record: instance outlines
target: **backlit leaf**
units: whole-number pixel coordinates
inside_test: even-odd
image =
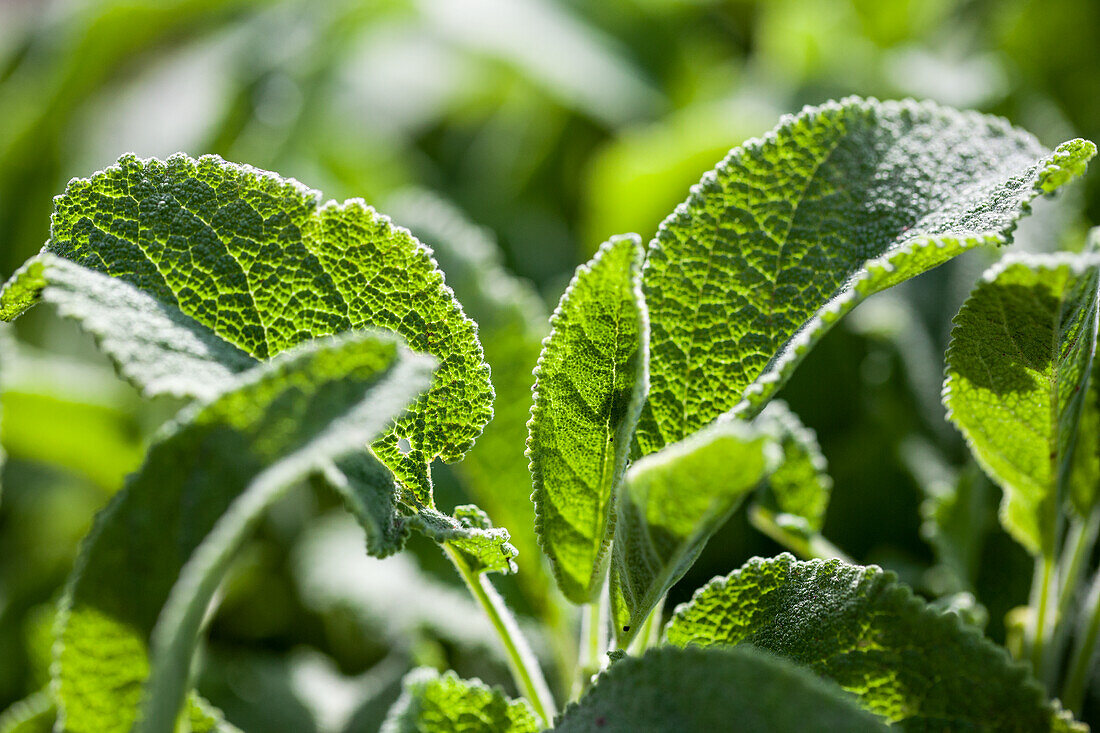
[[[729,410],[748,418],[760,410],[829,327],[867,296],[922,273],[977,245],[1005,243],[1035,196],[1051,192],[1081,172],[1096,146],[1080,139],[1063,144],[1052,156],[1030,135],[997,118],[956,111],[930,103],[886,102],[850,98],[785,117],[774,131],[732,150],[662,225],[649,250],[642,286],[651,320],[651,388],[638,428],[638,448],[643,456],[683,438]]]
[[[601,591],[607,567],[607,552],[615,522],[614,501],[631,449],[633,432],[647,385],[648,331],[646,312],[640,289],[643,252],[639,238],[633,235],[613,239],[604,245],[590,263],[579,267],[551,320],[551,329],[537,366],[528,444],[534,488],[535,524],[541,546],[551,562],[557,582],[566,597],[575,603],[588,603]]]
[[[511,700],[496,688],[491,688],[478,680],[461,680],[452,671],[441,675],[431,668],[420,668],[406,675],[403,694],[391,710],[381,729],[381,733],[536,733],[543,728],[526,700]]]

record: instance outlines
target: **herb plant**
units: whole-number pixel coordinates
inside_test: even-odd
[[[51,684],[0,719],[2,730],[124,731],[235,730],[193,687],[196,649],[233,559],[271,505],[303,482],[338,495],[365,533],[365,552],[379,558],[399,553],[414,533],[438,543],[499,635],[519,696],[431,668],[413,670],[382,728],[386,731],[691,730],[885,730],[1076,730],[1100,634],[1100,575],[1092,558],[1100,521],[1100,405],[1095,354],[1100,293],[1100,235],[1079,254],[1011,256],[987,271],[957,317],[946,361],[944,403],[980,465],[1005,492],[1001,522],[1037,562],[1033,593],[1011,653],[983,636],[965,613],[919,598],[888,571],[854,564],[821,534],[832,482],[814,436],[775,395],[830,327],[868,296],[919,275],[974,247],[1006,245],[1032,201],[1081,175],[1096,146],[1074,139],[1051,152],[1000,119],[919,103],[848,99],[786,116],[772,132],[735,149],[697,184],[646,246],[637,235],[613,237],[573,276],[540,343],[539,304],[476,245],[438,247],[450,283],[470,295],[464,311],[428,246],[358,199],[338,204],[292,180],[214,157],[141,160],[130,155],[87,179],[74,179],[56,200],[50,240],[0,291],[0,319],[11,321],[42,300],[91,335],[122,376],[148,397],[167,395],[187,403],[157,434],[140,468],[98,516],[57,610]],[[665,618],[664,598],[731,514],[746,501],[753,524],[796,554],[756,560],[707,584]],[[489,577],[519,571],[520,586],[545,623],[542,660]],[[393,203],[406,223],[437,241],[463,241],[463,222],[428,214],[439,202],[408,196]],[[432,467],[453,462],[484,506],[437,507]],[[516,468],[525,431],[530,473]],[[550,585],[581,612],[579,628]]]

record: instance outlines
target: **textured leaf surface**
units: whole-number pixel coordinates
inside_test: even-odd
[[[500,251],[490,232],[468,222],[462,213],[446,202],[424,191],[406,192],[386,201],[386,210],[433,250],[435,258],[468,315],[476,321],[485,356],[492,370],[492,381],[496,396],[493,418],[466,457],[455,468],[475,502],[511,533],[510,542],[518,549],[516,579],[534,607],[546,607],[552,583],[535,535],[532,513],[529,460],[525,454],[533,374],[548,327],[549,313],[533,284],[515,276],[504,267]]]
[[[419,504],[431,503],[427,463],[437,457],[450,462],[462,457],[491,416],[492,390],[473,322],[466,318],[427,250],[417,240],[358,199],[322,203],[321,194],[289,179],[207,155],[196,161],[180,153],[164,162],[125,156],[117,164],[87,179],[74,179],[57,200],[48,250],[76,263],[123,279],[156,299],[172,305],[257,359],[267,359],[309,338],[375,325],[401,334],[413,349],[433,354],[440,363],[433,386],[373,449],[416,494]],[[6,291],[0,310],[9,319],[34,301],[27,287]],[[400,437],[409,441],[410,451],[399,450]]]
[[[805,427],[784,403],[776,401],[769,404],[755,422],[756,427],[773,437],[782,452],[781,460],[758,493],[754,503],[760,509],[770,514],[774,520],[786,529],[805,537],[821,531],[832,487],[832,479],[827,473],[827,464],[813,431]]]
[[[1053,551],[1055,522],[1050,521],[1067,497],[1072,443],[1084,399],[1096,338],[1100,256],[1055,255],[1007,259],[987,271],[957,315],[948,352],[944,397],[949,419],[962,431],[982,468],[1005,490],[1000,519],[1011,535],[1031,552]]]
[[[488,572],[515,573],[518,569],[515,562],[517,551],[510,543],[510,534],[506,528],[494,528],[487,514],[475,505],[464,505],[455,508],[454,515],[450,516],[428,509],[421,510],[417,515],[409,520],[412,526],[438,542],[450,544],[462,555],[473,572],[478,573]]]
[[[47,689],[43,690],[15,703],[0,715],[0,733],[50,733],[53,729],[56,716],[56,708]]]
[[[381,729],[382,733],[536,733],[543,728],[526,700],[510,700],[499,689],[489,687],[478,680],[461,680],[452,671],[441,675],[428,667],[412,671],[405,679],[402,696],[393,707]]]
[[[610,576],[612,619],[620,649],[627,646],[658,601],[690,567],[709,538],[717,531],[743,499],[765,479],[778,460],[769,437],[752,432],[743,423],[721,422],[632,465],[619,497]]]
[[[954,616],[931,609],[893,576],[876,567],[861,567],[835,561],[798,561],[786,554],[767,560],[756,558],[728,577],[716,579],[695,593],[692,601],[677,608],[665,631],[668,642],[678,646],[751,644],[807,666],[857,695],[865,707],[907,730],[1069,731],[1074,726],[1050,703],[1025,667],[1011,661],[1006,652]]]
[[[361,450],[371,436],[379,434],[429,384],[431,359],[408,352],[392,336],[360,332],[305,344],[238,377],[230,389],[209,402],[192,406],[163,431],[148,453],[144,466],[99,516],[77,562],[66,597],[56,669],[59,700],[66,731],[128,731],[134,721],[146,678],[152,674],[146,720],[153,729],[171,728],[186,690],[191,653],[202,617],[233,552],[264,509],[279,494],[312,474],[333,470],[332,465]],[[373,498],[393,508],[393,494]],[[149,647],[154,650],[155,666],[150,665]]]
[[[642,285],[651,319],[651,388],[636,437],[641,454],[648,454],[691,433],[730,409],[742,416],[753,416],[784,382],[804,355],[834,322],[868,296],[923,272],[978,244],[1004,243],[1034,197],[1052,191],[1082,171],[1096,146],[1079,140],[1064,144],[1050,157],[1033,137],[996,118],[959,112],[928,103],[874,101],[850,98],[785,117],[774,131],[735,149],[693,189],[690,197],[663,223],[650,247]]]
[[[888,730],[884,724],[862,709],[839,688],[786,661],[747,647],[736,649],[680,649],[667,647],[652,649],[641,658],[625,658],[600,675],[594,687],[563,714],[554,730],[563,733],[594,733],[648,731],[663,733],[736,730],[740,733],[832,733]]]
[[[169,395],[177,397],[211,398],[235,375],[256,365],[255,360],[170,303],[158,299],[121,279],[113,278],[50,254],[43,254],[27,262],[5,287],[0,303],[24,301],[23,291],[31,301],[40,299],[56,307],[60,315],[75,321],[95,339],[100,349],[111,359],[119,373],[146,396]]]
[[[604,245],[590,263],[580,266],[551,319],[551,330],[537,365],[528,444],[534,488],[535,524],[540,544],[551,562],[557,583],[567,598],[577,604],[590,602],[601,591],[605,575],[607,551],[614,525],[613,502],[629,457],[634,429],[647,385],[648,335],[647,316],[639,285],[644,253],[639,239],[633,235],[613,239]]]

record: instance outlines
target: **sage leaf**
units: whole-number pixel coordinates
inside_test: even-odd
[[[705,731],[736,730],[740,733],[814,733],[886,731],[888,727],[858,706],[852,698],[837,686],[785,660],[746,646],[738,649],[680,649],[667,647],[651,649],[642,657],[625,657],[597,678],[596,684],[575,704],[566,709],[554,730],[558,733],[603,733],[645,731]]]
[[[186,693],[192,653],[209,602],[234,552],[268,505],[289,488],[362,450],[429,384],[432,360],[407,351],[394,336],[355,331],[337,338],[311,341],[238,376],[227,390],[210,401],[195,403],[164,428],[148,452],[145,463],[99,515],[76,564],[63,603],[56,650],[55,681],[61,722],[68,731],[129,731],[138,719],[138,704],[145,700],[140,722],[146,731],[172,729]],[[395,496],[375,497],[393,510]]]
[[[405,191],[386,201],[386,210],[433,250],[434,256],[468,315],[478,323],[478,332],[491,373],[495,393],[494,416],[468,454],[455,468],[474,501],[500,524],[510,529],[510,541],[519,553],[516,559],[520,572],[514,577],[535,608],[547,607],[553,583],[546,568],[531,518],[531,478],[525,445],[528,434],[532,377],[548,327],[549,314],[535,285],[512,274],[503,264],[500,249],[490,232],[469,222],[459,209],[427,191]]]
[[[497,572],[508,574],[517,572],[518,568],[515,562],[517,551],[511,544],[508,529],[494,528],[487,514],[475,505],[464,505],[455,508],[452,517],[430,509],[423,509],[414,517],[409,520],[410,525],[437,542],[450,544],[461,554],[472,571],[476,573]]]
[[[49,733],[53,732],[56,715],[56,707],[48,690],[41,690],[23,699],[18,701],[12,705],[0,715],[0,733]]]
[[[665,631],[668,643],[678,646],[729,646],[748,643],[806,666],[856,695],[864,707],[905,730],[1083,731],[1046,697],[1025,666],[1012,661],[1006,652],[952,614],[934,610],[888,573],[875,566],[861,567],[834,560],[799,561],[785,553],[773,559],[753,559],[729,576],[715,579],[695,593],[691,601],[677,608]]]
[[[832,480],[827,471],[827,463],[813,431],[804,426],[795,414],[781,400],[769,403],[755,422],[756,427],[770,435],[777,443],[782,453],[781,461],[771,473],[754,498],[754,510],[767,513],[771,520],[781,525],[785,531],[792,532],[803,538],[808,538],[821,531],[832,487]]]
[[[619,496],[610,572],[610,592],[612,619],[619,648],[626,648],[656,604],[693,563],[711,536],[720,528],[748,494],[758,487],[778,462],[777,448],[766,435],[755,433],[742,423],[729,421],[719,423],[632,465]]]
[[[1005,491],[999,518],[1007,531],[1031,553],[1053,554],[1057,515],[1067,497],[1074,436],[1087,389],[1087,382],[1095,347],[1100,286],[1100,255],[1075,256],[1062,254],[1009,258],[988,269],[957,315],[946,357],[947,367],[943,395],[949,418],[964,435],[980,466]]]
[[[50,238],[44,250],[88,268],[117,277],[196,320],[250,356],[262,361],[311,338],[367,327],[385,328],[401,334],[413,349],[433,354],[440,364],[433,385],[373,446],[374,452],[412,492],[418,505],[432,505],[428,463],[437,457],[449,462],[460,460],[491,417],[493,393],[475,326],[464,314],[424,245],[359,199],[322,203],[321,194],[295,181],[209,155],[196,160],[179,153],[163,161],[124,156],[116,164],[86,179],[73,179],[56,201]],[[9,320],[37,301],[34,287],[9,287],[0,301],[1,317]]]
[[[477,680],[461,680],[452,671],[441,675],[431,668],[421,668],[412,671],[404,678],[402,695],[394,705],[382,726],[381,733],[536,733],[544,728],[526,700],[510,700],[498,689],[492,688]]]
[[[651,321],[650,392],[638,426],[638,451],[644,456],[688,435],[727,411],[752,418],[784,383],[807,352],[835,322],[866,297],[926,271],[979,244],[1005,244],[1034,197],[1052,192],[1081,172],[1096,150],[1092,142],[1069,141],[1049,155],[1031,135],[998,118],[960,112],[931,103],[883,102],[852,97],[785,117],[772,132],[732,150],[661,226],[649,249],[642,285]]]
[[[0,295],[0,307],[9,302],[13,307],[10,313],[20,312],[25,302],[44,301],[54,306],[60,315],[74,321],[95,339],[99,348],[110,358],[120,375],[147,397],[166,395],[182,398],[212,398],[234,376],[256,365],[257,361],[169,302],[158,299],[121,279],[108,276],[45,252],[26,263],[5,286]]]
[[[589,264],[580,266],[551,319],[551,330],[538,361],[528,443],[536,514],[535,527],[541,545],[551,564],[558,584],[566,598],[578,604],[591,602],[601,591],[607,567],[607,552],[615,522],[613,504],[629,456],[634,428],[647,386],[648,336],[647,316],[640,288],[643,249],[637,235],[628,235],[607,241]]]

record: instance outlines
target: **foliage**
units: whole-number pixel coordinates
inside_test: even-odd
[[[332,678],[314,685],[331,691],[317,703],[318,727],[352,731],[373,721],[385,731],[708,730],[736,716],[748,730],[929,728],[1078,731],[1100,628],[1100,573],[1086,594],[1077,591],[1091,567],[1100,511],[1095,507],[1097,405],[1093,383],[1100,274],[1095,252],[1011,258],[987,271],[956,318],[943,392],[952,420],[964,432],[977,462],[1004,489],[1007,531],[1038,558],[1031,605],[1009,626],[1007,649],[968,622],[982,616],[960,596],[928,600],[876,565],[857,564],[830,542],[826,509],[835,494],[825,447],[788,405],[771,401],[828,331],[863,300],[983,245],[1007,245],[1038,198],[1078,178],[1097,149],[1084,139],[1051,150],[1003,120],[928,103],[845,98],[786,117],[765,136],[731,150],[664,222],[647,248],[637,234],[613,237],[580,267],[549,320],[549,334],[533,367],[527,454],[531,483],[518,486],[493,475],[493,459],[513,483],[520,448],[490,460],[474,445],[492,415],[491,360],[499,360],[510,400],[531,355],[537,303],[502,271],[483,241],[425,196],[420,229],[452,243],[440,247],[483,330],[468,316],[432,255],[432,249],[360,200],[322,203],[321,194],[293,180],[213,156],[127,157],[86,179],[74,179],[56,200],[50,239],[0,290],[0,318],[14,321],[43,301],[92,341],[143,398],[176,412],[150,438],[142,463],[98,514],[57,603],[49,686],[19,703],[0,722],[75,731],[235,730],[218,685],[203,686],[225,655],[200,653],[249,582],[249,550],[299,532],[310,505],[342,505],[359,525],[366,554],[397,567],[408,598],[448,604],[457,572],[488,624],[461,638],[466,631],[443,619],[470,609],[389,610],[410,615],[384,640],[361,633],[365,604],[342,585],[371,573],[341,570],[323,535],[296,553],[298,586],[333,653],[371,660],[360,679],[298,667]],[[808,560],[755,558],[727,577],[714,579],[664,621],[663,606],[747,501],[751,523]],[[512,611],[515,589],[505,584],[520,568],[510,532],[473,503],[448,510],[456,475],[512,522],[525,521],[516,496],[533,488],[522,547],[537,539],[550,571],[537,567],[519,587],[536,624]],[[517,438],[517,404],[500,405],[504,426],[486,433],[494,448]],[[494,653],[467,667],[457,647],[495,635]],[[926,515],[940,523],[937,548],[957,529],[946,498]],[[478,678],[510,673],[511,688],[488,686]],[[582,606],[579,644],[568,604]],[[293,687],[294,673],[256,677]],[[944,562],[961,576],[969,563]]]

